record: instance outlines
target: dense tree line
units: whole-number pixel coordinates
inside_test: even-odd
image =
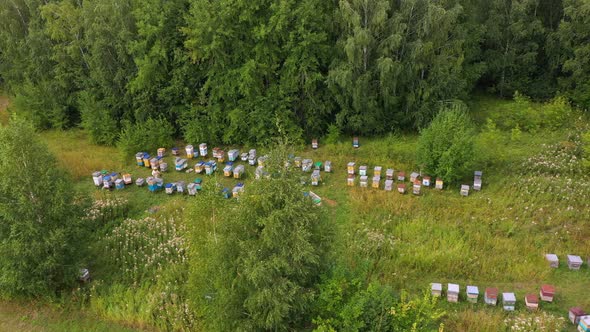
[[[152,0],[11,0],[0,3],[0,80],[15,97],[15,108],[39,128],[66,128],[83,125],[96,143],[115,144],[122,128],[153,119],[169,121],[178,136],[192,142],[206,141],[222,143],[264,143],[280,132],[299,140],[325,135],[332,125],[347,133],[374,134],[422,127],[449,101],[466,98],[473,89],[485,89],[500,96],[510,97],[517,91],[539,100],[563,95],[582,108],[590,107],[590,43],[590,0],[362,0],[284,0],[280,1],[258,0],[172,0],[163,2]]]

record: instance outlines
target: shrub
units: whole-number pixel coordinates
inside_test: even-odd
[[[338,143],[341,137],[341,131],[339,127],[335,124],[331,124],[328,128],[328,131],[325,138],[325,143],[328,144],[334,144]]]
[[[417,154],[417,161],[419,166],[430,175],[435,175],[442,178],[445,182],[454,183],[465,175],[473,163],[474,159],[474,127],[471,120],[468,115],[463,104],[459,103],[453,103],[453,104],[443,107],[427,129],[422,130],[418,143]]]
[[[79,105],[81,113],[82,125],[88,132],[92,142],[96,144],[111,145],[115,144],[117,138],[119,133],[118,123],[114,116],[88,93],[83,91],[79,96]]]
[[[173,138],[174,130],[171,124],[166,120],[162,118],[156,119],[151,118],[146,121],[134,124],[126,123],[119,139],[118,146],[121,151],[123,158],[128,159],[135,155],[139,151],[154,151],[160,147],[169,147],[173,145]]]

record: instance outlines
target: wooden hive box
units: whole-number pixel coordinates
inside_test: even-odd
[[[125,188],[125,184],[123,180],[124,179],[118,179],[116,180],[115,181],[115,188],[118,189],[123,189]]]
[[[324,171],[329,173],[330,172],[332,171],[331,162],[331,161],[327,160],[329,161],[325,161],[324,166]]]
[[[172,155],[175,156],[179,156],[179,149],[177,147],[173,147],[171,150]]]
[[[401,182],[405,181],[405,172],[398,172],[397,180]]]
[[[515,310],[516,298],[514,293],[510,292],[506,293],[503,293],[502,296],[503,305],[503,309],[507,311],[513,311]]]
[[[482,178],[481,180],[482,174],[482,172],[480,171],[475,171],[474,174],[474,182],[473,189],[477,191],[481,190],[482,182]]]
[[[212,151],[212,157],[216,159],[218,158],[220,149],[219,147],[214,147]]]
[[[225,178],[226,177],[232,177],[233,175],[233,166],[231,165],[226,165],[223,170]]]
[[[394,178],[394,170],[392,169],[387,169],[386,172],[386,180],[393,180]]]
[[[435,189],[442,190],[443,188],[443,184],[444,186],[443,180],[439,178],[437,178],[435,184]]]
[[[348,174],[347,181],[347,185],[350,186],[354,186],[355,178],[356,177],[352,174]]]
[[[318,149],[319,145],[318,144],[318,140],[316,139],[312,139],[312,149]]]
[[[294,160],[295,167],[300,168],[302,167],[302,158],[300,157],[295,157]]]
[[[360,146],[359,142],[359,138],[355,136],[354,138],[353,136],[353,148],[359,148]]]
[[[539,306],[539,300],[537,295],[535,294],[527,294],[525,297],[525,304],[528,310],[537,310]]]
[[[265,174],[264,166],[257,166],[255,173],[255,179],[261,179]]]
[[[397,189],[400,194],[405,194],[406,190],[406,185],[405,183],[401,183],[397,185]]]
[[[469,195],[469,191],[470,187],[467,185],[462,185],[461,188],[460,192],[461,196],[467,196]]]
[[[435,297],[439,297],[442,296],[442,284],[440,283],[431,283],[431,295]]]
[[[320,171],[316,169],[316,170],[313,171],[311,177],[311,184],[314,186],[318,186],[321,180]]]
[[[238,165],[233,171],[233,177],[236,179],[240,179],[242,176],[245,170],[244,166],[242,165]]]
[[[144,153],[143,159],[143,163],[145,167],[149,168],[151,167],[150,162],[151,157],[148,153]]]
[[[324,164],[320,161],[318,161],[314,163],[314,169],[318,170],[322,170],[321,169],[323,165]]]
[[[229,188],[223,188],[221,193],[223,198],[228,199],[232,197],[232,194]]]
[[[132,184],[133,183],[132,178],[130,174],[127,173],[123,175],[123,180],[126,185]]]
[[[359,175],[362,176],[366,176],[367,174],[367,166],[365,165],[361,165],[359,168]]]
[[[175,162],[175,167],[176,171],[180,171],[184,170],[187,166],[187,159],[180,158],[176,158],[178,159]]]
[[[567,255],[568,266],[570,270],[579,270],[583,262],[580,256],[574,255]]]
[[[478,302],[479,292],[478,287],[476,286],[467,286],[466,290],[467,300],[472,303],[476,303]]]
[[[381,177],[382,169],[382,167],[380,166],[375,166],[374,169],[374,174],[372,175]]]
[[[420,195],[421,191],[421,183],[417,178],[413,184],[413,194],[416,195]]]
[[[189,196],[195,196],[197,193],[197,184],[193,183],[189,183],[187,186],[187,192]]]
[[[540,297],[542,301],[548,302],[552,302],[555,294],[555,287],[551,285],[547,284],[545,284],[541,286],[540,293]]]
[[[136,154],[136,162],[137,166],[144,166],[143,158],[144,152],[139,152],[137,153]]]
[[[364,187],[364,188],[368,187],[368,176],[364,175],[365,176],[360,176],[360,181],[359,183],[360,187]]]
[[[168,169],[168,164],[166,162],[162,161],[160,163],[160,169],[162,172],[166,172]]]
[[[94,185],[98,187],[103,185],[103,176],[101,172],[95,171],[97,172],[93,172],[92,177],[93,177],[93,181]]]
[[[176,183],[177,191],[177,192],[182,193],[184,193],[186,188],[186,183],[183,181],[179,181]]]
[[[194,167],[195,173],[199,173],[198,174],[202,173],[205,169],[205,162],[201,161],[200,161],[196,163]]]
[[[314,204],[314,205],[318,206],[322,206],[321,205],[322,200],[321,197],[313,192],[310,191],[309,194],[309,196]]]
[[[150,164],[152,169],[158,169],[159,167],[159,160],[156,158],[151,158],[150,160]]]
[[[547,254],[546,253],[545,258],[549,263],[549,266],[552,268],[558,268],[559,266],[559,260],[557,255],[553,254]]]
[[[224,150],[219,150],[217,154],[217,162],[221,163],[225,162],[226,155]]]
[[[166,194],[172,194],[176,191],[176,187],[174,183],[167,183],[165,186],[165,190]]]
[[[420,174],[416,172],[412,172],[410,175],[410,182],[414,182],[419,179],[420,175]]]
[[[213,174],[214,171],[213,166],[211,162],[205,162],[204,169],[205,169],[205,173],[206,175],[210,175]]]
[[[139,187],[143,186],[145,183],[145,179],[143,178],[137,178],[135,182],[135,184]]]
[[[385,191],[392,191],[393,189],[393,180],[389,179],[385,181],[384,188]]]
[[[570,321],[575,325],[579,323],[581,317],[586,315],[583,309],[579,307],[573,307],[571,308],[570,309],[568,315]]]
[[[422,185],[425,187],[430,187],[431,183],[431,178],[428,176],[424,176],[422,180]]]
[[[185,148],[186,154],[186,158],[188,159],[192,159],[194,156],[194,147],[191,145],[187,145]]]
[[[201,157],[206,157],[208,152],[207,149],[207,145],[206,143],[202,143],[200,144],[199,145],[199,152]]]
[[[313,165],[313,161],[310,159],[304,159],[302,162],[302,171],[305,172],[311,172]]]
[[[152,176],[154,176],[156,178],[161,178],[161,173],[160,171],[156,169],[157,170],[152,170]]]
[[[240,157],[241,161],[245,161],[244,162],[248,161],[248,158],[249,156],[247,152],[243,152],[245,153],[241,153]]]
[[[583,332],[590,332],[590,315],[581,316],[578,324],[578,331]]]
[[[486,304],[495,306],[497,303],[498,294],[498,290],[499,289],[491,287],[493,288],[486,288],[485,293],[485,302]]]
[[[113,185],[113,181],[111,179],[110,175],[107,175],[103,177],[103,189],[110,189],[112,186]]]
[[[239,157],[239,150],[235,149],[233,149],[228,152],[228,158],[230,162],[232,162],[237,161],[237,160]]]
[[[349,162],[347,165],[347,173],[350,175],[354,175],[355,173],[355,163],[353,162]]]
[[[455,284],[449,283],[447,287],[447,301],[450,302],[458,302],[459,300],[459,296],[460,288],[458,284]]]
[[[158,148],[157,151],[157,156],[161,158],[165,156],[165,153],[166,149],[164,148]]]
[[[379,189],[380,185],[380,176],[374,176],[372,179],[372,188]]]

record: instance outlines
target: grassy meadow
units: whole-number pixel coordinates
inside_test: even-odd
[[[447,312],[444,321],[446,331],[505,331],[515,316],[527,320],[532,317],[524,306],[524,295],[530,292],[538,294],[541,283],[555,284],[557,291],[554,303],[540,303],[540,312],[566,319],[569,306],[580,306],[590,311],[590,299],[587,294],[590,283],[590,271],[586,261],[589,256],[590,185],[588,176],[577,167],[575,132],[588,121],[581,118],[558,130],[543,128],[521,130],[502,128],[504,113],[512,112],[519,106],[513,101],[501,101],[478,95],[470,105],[478,127],[476,169],[483,171],[483,190],[461,198],[458,184],[447,186],[441,191],[424,187],[421,196],[399,193],[370,188],[350,187],[346,185],[346,164],[351,161],[369,166],[369,180],[374,166],[405,171],[407,179],[412,171],[419,171],[414,158],[418,136],[397,134],[376,138],[360,138],[361,148],[354,150],[348,137],[335,144],[321,145],[318,150],[304,149],[295,155],[319,161],[332,160],[333,174],[322,173],[322,184],[311,189],[323,198],[336,233],[333,245],[333,263],[354,269],[369,261],[368,278],[417,295],[424,291],[433,282],[461,284],[461,302],[457,304],[439,303]],[[101,169],[132,174],[133,178],[150,176],[150,169],[136,166],[134,160],[122,161],[116,148],[91,145],[83,130],[41,132],[43,138],[62,166],[70,172],[80,190],[90,193],[97,202],[98,229],[94,243],[90,245],[94,255],[89,264],[94,280],[89,287],[73,295],[71,302],[89,315],[142,328],[174,329],[187,324],[198,330],[198,322],[184,311],[182,299],[158,299],[156,294],[182,294],[184,243],[176,243],[184,230],[183,209],[191,203],[192,197],[149,192],[147,187],[138,188],[134,185],[119,191],[105,192],[94,187],[90,173]],[[501,308],[482,305],[484,288],[494,286],[502,292],[515,292],[517,296],[517,313],[504,313]],[[165,183],[183,180],[188,183],[198,176],[208,183],[214,179],[206,175],[174,171],[172,157],[166,156],[170,171],[163,174]],[[215,179],[230,190],[239,180],[254,187],[254,167],[247,166],[244,180],[223,177],[219,164]],[[480,286],[480,304],[470,304],[465,301],[465,288],[467,284]],[[566,254],[579,254],[586,262],[580,271],[570,271],[566,264]],[[550,269],[544,259],[544,253],[556,253],[560,258],[560,268]],[[142,220],[163,225],[171,235],[154,234]],[[171,273],[149,265],[158,260],[174,265]],[[149,258],[126,257],[125,250],[134,250]],[[558,327],[564,331],[575,331],[569,323],[559,322]],[[126,242],[131,249],[108,247],[112,243]],[[158,255],[158,248],[166,248],[167,256]],[[167,317],[165,323],[157,323],[159,314]],[[134,239],[124,238],[124,232],[136,234]],[[472,178],[467,176],[462,183],[472,184]],[[495,119],[499,126],[491,125],[489,119]],[[541,107],[533,103],[526,107]]]

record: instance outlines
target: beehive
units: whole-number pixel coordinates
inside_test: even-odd
[[[458,284],[455,284],[449,283],[447,287],[447,298],[448,302],[458,302],[459,298],[459,296],[460,288]]]
[[[365,176],[360,176],[359,185],[360,187],[364,187],[364,188],[368,187],[368,176],[364,175]]]
[[[393,180],[389,179],[390,180],[386,180],[384,186],[384,190],[387,191],[392,191],[393,189]]]
[[[374,174],[372,175],[381,177],[382,169],[382,167],[380,166],[375,166],[374,169]]]
[[[440,297],[442,294],[442,284],[440,283],[431,283],[431,295],[435,297]]]
[[[587,316],[581,316],[578,324],[578,331],[583,332],[589,332],[590,330],[590,316],[586,315]]]
[[[467,300],[472,303],[476,303],[478,302],[479,292],[478,287],[476,286],[467,286],[466,290]]]
[[[394,178],[394,170],[392,169],[387,169],[386,172],[386,180],[393,180]]]
[[[102,173],[97,171],[98,172],[93,172],[92,177],[93,177],[93,181],[94,185],[98,187],[102,185],[103,185],[103,178]]]
[[[419,179],[420,175],[420,174],[416,172],[412,172],[410,175],[410,182],[412,182],[412,183]]]
[[[548,302],[552,302],[555,294],[555,287],[551,285],[545,284],[541,286],[540,293],[540,297],[542,301]]]
[[[443,180],[439,178],[437,178],[435,184],[435,189],[437,189],[442,190],[443,188]]]
[[[302,166],[302,158],[300,157],[294,157],[294,164],[296,168],[301,168]]]
[[[569,319],[574,325],[579,323],[581,317],[586,315],[583,309],[579,307],[571,307],[568,314]]]
[[[243,185],[237,184],[232,190],[232,196],[235,198],[237,198],[243,190]]]
[[[217,162],[221,163],[225,162],[225,156],[226,158],[225,151],[223,150],[219,150],[217,154]]]
[[[152,170],[160,168],[159,167],[159,160],[156,158],[152,158],[151,160],[150,158],[150,162],[151,168]]]
[[[315,170],[312,172],[311,179],[311,185],[316,186],[318,186],[320,181],[321,181],[320,171],[319,170]]]
[[[539,300],[536,294],[527,294],[525,297],[525,304],[528,310],[537,310],[539,305]]]
[[[165,186],[165,190],[166,194],[172,194],[176,191],[176,187],[175,183],[167,183]]]
[[[110,189],[112,185],[111,177],[108,175],[103,177],[103,189]]]
[[[201,161],[199,161],[195,164],[194,169],[195,173],[197,173],[199,174],[203,172],[205,168],[205,162]]]
[[[264,166],[257,166],[255,173],[255,178],[257,179],[261,179],[265,174]]]
[[[248,161],[248,155],[249,157],[248,153],[244,152],[245,153],[241,153],[240,157],[241,161]]]
[[[547,254],[546,253],[545,258],[549,263],[549,266],[552,268],[558,268],[559,266],[559,260],[557,255],[553,254]]]
[[[175,167],[176,171],[181,171],[187,168],[187,159],[181,158],[177,158],[177,159],[175,162]]]
[[[186,183],[183,181],[178,181],[176,184],[176,188],[178,193],[184,193],[186,189]]]
[[[482,174],[482,172],[480,171],[475,171],[474,174],[474,182],[473,189],[477,191],[481,190],[482,182],[482,178],[481,180]]]
[[[160,171],[162,172],[166,172],[168,168],[168,164],[165,162],[161,161],[160,164]]]
[[[131,184],[133,183],[131,175],[127,173],[123,175],[123,182],[127,185]]]
[[[179,149],[177,147],[173,147],[171,150],[172,155],[175,156],[179,156]]]
[[[330,172],[332,171],[331,162],[331,161],[327,160],[329,161],[325,161],[324,166],[324,171],[329,173]]]
[[[216,168],[216,162],[212,160],[208,161],[210,162],[206,162],[204,166],[205,170],[205,174],[207,175],[211,175],[215,172]]]
[[[413,184],[413,194],[416,195],[420,195],[421,191],[421,182],[418,180],[416,180]]]
[[[397,185],[397,189],[400,194],[405,194],[406,189],[406,185],[403,183],[401,183]]]
[[[212,156],[215,160],[216,159],[219,157],[219,151],[222,150],[218,147],[214,147],[212,151]]]
[[[233,176],[235,179],[239,179],[242,178],[245,169],[243,165],[239,165],[235,167],[233,171]]]
[[[485,302],[486,304],[495,306],[497,304],[498,290],[497,288],[486,288],[484,298],[485,296]]]
[[[378,176],[374,176],[372,180],[372,188],[379,189],[380,185],[380,177]]]
[[[136,162],[137,166],[144,166],[143,158],[144,154],[144,152],[140,152],[136,153]]]
[[[314,169],[320,171],[323,165],[323,163],[321,161],[318,161],[314,163]]]
[[[311,172],[313,165],[313,161],[310,159],[304,159],[302,162],[302,168],[303,172]]]
[[[253,157],[255,159],[257,155],[257,150],[255,149],[250,149],[248,153],[250,159],[250,157]]]
[[[202,143],[200,144],[199,145],[199,152],[201,157],[206,157],[208,152],[207,149],[207,145],[206,143]]]
[[[115,182],[115,188],[118,189],[123,189],[125,188],[125,184],[123,180],[121,179],[117,179]]]
[[[354,175],[355,173],[355,163],[353,162],[349,162],[347,165],[347,173],[350,175]]]
[[[233,175],[233,166],[231,165],[226,165],[223,170],[224,176],[227,177],[232,177]]]
[[[359,168],[359,175],[362,176],[366,176],[367,174],[367,166],[365,165],[361,165]]]
[[[397,180],[401,182],[405,181],[405,172],[398,172]]]
[[[321,197],[313,192],[310,191],[309,193],[309,197],[311,198],[314,205],[319,206],[321,205]]]
[[[461,188],[460,192],[461,196],[468,196],[469,194],[469,189],[470,189],[468,185],[462,185]]]
[[[137,178],[135,182],[135,184],[139,187],[143,186],[145,183],[145,179],[143,178]]]
[[[221,192],[223,197],[227,199],[229,199],[232,195],[229,189],[230,188],[223,188],[222,192]]]
[[[510,292],[506,293],[503,293],[502,296],[503,305],[503,309],[507,311],[513,311],[515,310],[516,298],[514,293]]]
[[[158,148],[157,151],[157,156],[162,158],[163,156],[164,158],[165,154],[166,149],[164,148]]]
[[[356,177],[352,174],[348,174],[347,181],[347,185],[350,186],[354,186],[355,178]]]
[[[574,255],[567,255],[568,266],[570,270],[579,270],[583,262],[580,256]]]
[[[359,138],[355,136],[354,138],[353,136],[353,148],[359,148],[360,144],[359,143]]]
[[[422,185],[425,187],[430,187],[431,183],[431,178],[428,176],[424,176],[422,180]]]
[[[186,154],[186,158],[188,159],[192,159],[194,156],[194,147],[191,145],[187,145],[185,148]]]
[[[197,194],[197,190],[196,186],[198,186],[194,183],[189,183],[187,186],[187,192],[189,196],[193,196]]]
[[[150,164],[150,160],[151,156],[147,153],[144,153],[143,158],[143,163],[145,167],[149,168],[151,167]]]
[[[318,149],[319,145],[318,146],[318,141],[317,139],[313,139],[312,142],[312,149]]]
[[[228,160],[231,162],[233,162],[237,160],[239,156],[239,150],[235,149],[233,149],[228,152]]]

